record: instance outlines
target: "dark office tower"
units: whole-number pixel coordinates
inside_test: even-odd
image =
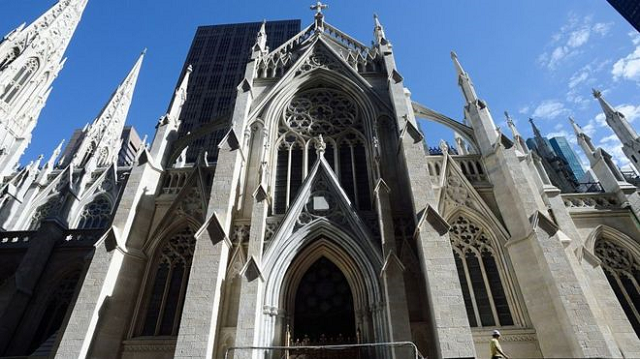
[[[244,76],[245,66],[249,59],[252,47],[255,43],[262,22],[203,26],[198,28],[190,49],[183,69],[183,73],[190,64],[193,68],[188,87],[188,97],[181,115],[181,122],[179,133],[181,137],[189,135],[200,137],[192,141],[186,153],[186,162],[194,162],[197,155],[201,150],[207,151],[209,161],[215,161],[217,157],[217,145],[225,134],[230,120],[236,96],[236,88]],[[273,50],[300,31],[300,20],[266,21],[268,47]]]
[[[636,0],[606,0],[638,31],[640,31],[640,1]]]

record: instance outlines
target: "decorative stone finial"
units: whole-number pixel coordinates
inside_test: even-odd
[[[443,154],[445,154],[449,152],[449,146],[445,140],[441,139],[439,143],[439,147]]]
[[[601,91],[594,88],[592,90],[593,97],[598,99],[602,97],[602,93]]]
[[[321,134],[319,134],[315,144],[316,151],[318,155],[324,157],[324,155],[326,148],[326,144]]]
[[[318,32],[323,31],[324,27],[324,15],[321,10],[328,8],[328,5],[324,4],[320,1],[317,1],[315,5],[311,5],[309,9],[317,11],[316,12],[315,17],[314,15],[315,21],[315,30]]]

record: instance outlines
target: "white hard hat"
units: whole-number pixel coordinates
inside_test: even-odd
[[[493,331],[492,335],[496,336],[495,335],[499,336],[502,334],[497,330],[493,330]]]

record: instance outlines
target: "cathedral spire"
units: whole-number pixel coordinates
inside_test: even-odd
[[[373,14],[374,20],[374,37],[377,44],[384,45],[388,42],[385,35],[384,28],[381,24],[380,22],[377,14]]]
[[[487,106],[483,101],[479,99],[469,76],[464,70],[459,61],[457,54],[452,51],[451,56],[457,74],[458,84],[461,89],[466,102],[464,107],[465,115],[465,122],[469,123],[473,129],[475,134],[480,152],[485,155],[494,151],[494,146],[498,140],[499,135],[495,123]]]
[[[524,139],[516,127],[514,122],[509,113],[506,110],[504,113],[506,118],[506,122],[512,133],[513,139],[517,149],[525,154],[530,152]]]
[[[569,117],[569,119],[579,144],[588,158],[591,158],[596,150],[595,146],[593,144],[591,139],[575,121],[573,117]]]
[[[20,26],[8,34],[0,44],[0,105],[0,132],[8,134],[0,140],[0,147],[3,151],[0,155],[0,175],[8,175],[18,163],[19,159],[29,143],[40,113],[45,104],[52,84],[63,66],[63,56],[76,29],[88,0],[61,0],[28,26]]]
[[[458,57],[456,53],[452,51],[451,55],[458,77],[458,83],[461,88],[466,101],[469,103],[477,101],[478,99],[475,89],[468,74],[464,70],[462,66],[459,61]]]
[[[95,160],[95,165],[99,167],[107,165],[117,159],[121,135],[132,99],[137,80],[146,51],[144,50],[129,73],[113,94],[110,99],[97,117],[83,132],[77,146],[72,158],[69,160],[77,167],[83,167],[88,163],[89,159]]]
[[[176,124],[179,119],[180,113],[183,106],[186,101],[187,97],[187,90],[190,76],[193,71],[192,65],[189,65],[186,70],[184,75],[178,87],[175,92],[172,100],[167,111],[168,120]]]
[[[623,114],[610,105],[604,98],[601,91],[593,89],[593,95],[598,101],[606,117],[607,123],[611,128],[623,144],[627,144],[636,141],[640,141],[635,130],[629,123]]]
[[[257,35],[256,38],[256,42],[253,48],[253,53],[266,54],[268,51],[267,41],[266,24],[266,20],[263,20]]]
[[[593,91],[594,96],[598,101],[606,117],[606,121],[609,126],[614,132],[619,139],[623,146],[622,150],[633,166],[635,167],[636,171],[640,173],[640,138],[634,128],[630,124],[622,113],[618,111],[606,101],[602,95],[602,92],[595,89]]]
[[[537,149],[541,156],[549,159],[555,157],[554,153],[547,141],[547,140],[541,133],[534,122],[533,118],[529,118],[530,123],[534,134],[534,138],[537,148]]]

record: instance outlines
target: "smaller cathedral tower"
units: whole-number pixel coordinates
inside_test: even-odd
[[[50,93],[52,84],[65,62],[63,55],[77,27],[88,0],[60,0],[50,9],[28,26],[22,25],[5,36],[0,45],[0,176],[7,176],[13,172],[22,154],[30,142],[33,129]]]
[[[604,98],[601,91],[594,89],[593,91],[593,95],[599,102],[606,117],[606,121],[623,145],[622,149],[624,153],[631,162],[637,173],[640,173],[640,138],[634,129],[627,120],[623,114],[611,106]]]
[[[83,129],[69,144],[66,148],[59,166],[64,167],[72,164],[76,167],[91,168],[102,167],[114,162],[117,158],[120,146],[121,136],[132,99],[135,87],[145,53],[144,51],[140,56],[131,70],[124,80],[118,87],[106,105],[94,121]]]

